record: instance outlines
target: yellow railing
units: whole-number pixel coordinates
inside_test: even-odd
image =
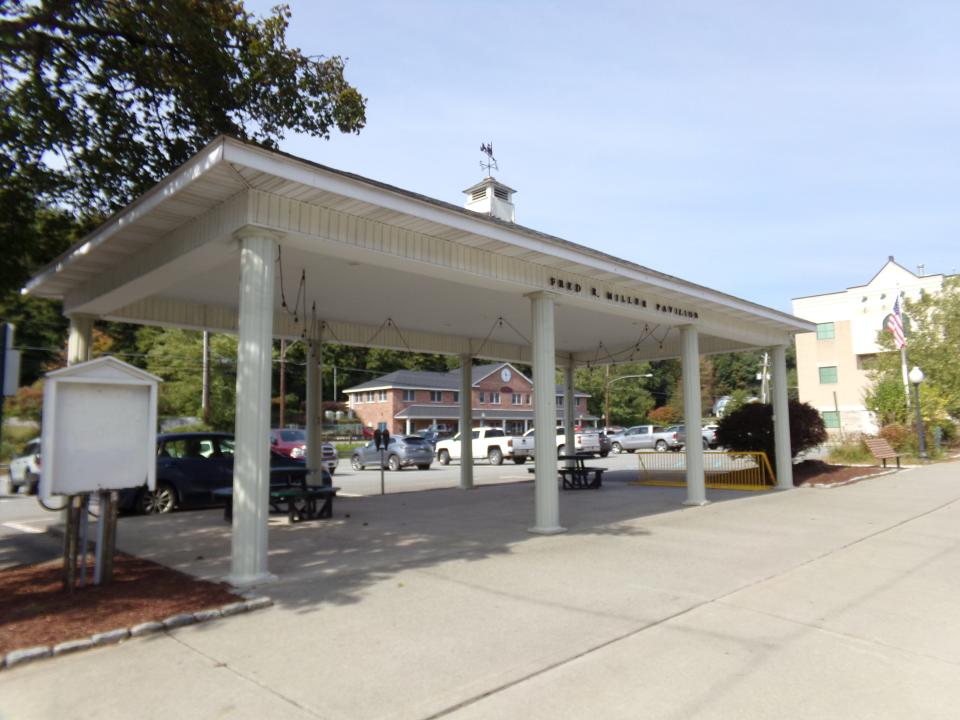
[[[776,479],[765,452],[745,452],[703,451],[705,487],[715,489],[750,490],[768,490],[776,486]],[[638,480],[630,484],[664,486],[686,486],[686,452],[638,452],[640,473]]]

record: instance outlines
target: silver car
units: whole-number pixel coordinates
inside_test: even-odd
[[[397,471],[405,467],[413,465],[422,470],[429,470],[432,463],[434,447],[421,436],[412,435],[410,436],[391,436],[388,447],[383,451],[376,449],[373,441],[355,449],[351,456],[351,465],[354,470],[363,470],[367,465],[380,466],[382,461],[384,467],[392,471]]]

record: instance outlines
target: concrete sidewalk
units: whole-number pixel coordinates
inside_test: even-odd
[[[482,488],[471,492],[445,490],[338,501],[334,520],[294,525],[272,520],[270,563],[280,582],[260,588],[276,600],[273,608],[0,673],[0,718],[485,718],[955,718],[960,702],[960,464],[923,467],[842,487],[757,495],[711,492],[712,506],[679,509],[683,490],[626,486],[614,473],[601,490],[561,494],[561,519],[570,532],[552,538],[524,532],[534,514],[530,483]],[[218,511],[123,519],[120,528],[120,548],[205,577],[220,579],[229,565],[229,534]]]

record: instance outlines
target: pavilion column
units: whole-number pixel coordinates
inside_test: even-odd
[[[271,232],[247,227],[238,233],[241,249],[241,268],[239,298],[239,334],[237,356],[237,397],[234,469],[232,556],[231,572],[227,581],[236,586],[249,586],[276,579],[268,571],[268,528],[270,453],[269,442],[272,360],[275,260],[277,253],[277,239]]]
[[[687,497],[683,504],[699,506],[706,504],[703,452],[701,437],[701,421],[700,362],[698,332],[695,326],[681,326],[681,350],[684,421],[686,436],[686,475]]]
[[[308,341],[307,349],[306,384],[306,460],[307,468],[319,474],[313,477],[313,484],[322,484],[322,473],[319,473],[322,465],[322,423],[323,419],[322,402],[323,395],[322,388],[322,343],[319,339]]]
[[[408,418],[405,423],[405,434],[407,435],[411,435],[412,433],[411,420]]]
[[[459,488],[465,490],[473,488],[472,418],[472,355],[463,353],[460,357],[461,365],[461,381],[459,394],[460,402],[460,418],[459,422],[461,443],[460,478]]]
[[[535,524],[529,531],[541,534],[554,534],[566,531],[559,523],[559,494],[555,454],[556,440],[556,371],[554,317],[554,300],[551,294],[541,292],[530,295],[533,333],[532,337],[535,452]]]
[[[774,436],[776,460],[777,489],[793,489],[792,456],[790,436],[788,393],[787,389],[786,348],[783,344],[773,347],[773,406]]]
[[[87,361],[91,358],[92,344],[92,335],[94,320],[92,316],[76,314],[69,316],[70,323],[69,328],[67,355],[67,365],[72,365]]]
[[[565,432],[564,445],[565,443],[565,453],[571,455],[576,452],[575,443],[575,412],[574,389],[574,370],[572,357],[570,358],[568,364],[564,369],[564,377],[563,412]],[[568,461],[568,465],[572,466],[574,461]]]

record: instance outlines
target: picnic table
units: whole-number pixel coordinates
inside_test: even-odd
[[[593,458],[593,454],[583,453],[578,453],[571,455],[559,455],[556,460],[570,463],[566,466],[559,468],[558,473],[564,490],[599,489],[602,484],[602,476],[606,468],[586,465],[586,461]],[[528,472],[534,473],[536,468],[528,468]]]
[[[271,469],[271,481],[269,493],[269,503],[272,511],[286,513],[292,523],[313,519],[327,519],[332,517],[333,501],[340,488],[329,484],[311,485],[307,483],[307,478],[313,471],[301,466],[279,467],[274,465]],[[212,495],[225,500],[224,519],[228,522],[232,521],[233,502],[233,486],[215,489]]]

